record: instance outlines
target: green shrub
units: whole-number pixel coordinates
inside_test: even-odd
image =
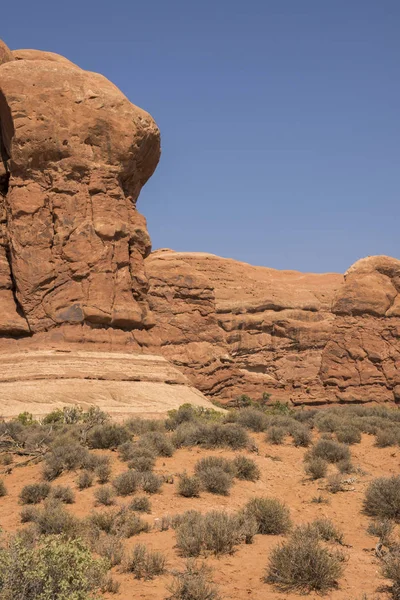
[[[115,504],[115,492],[111,486],[103,485],[95,490],[94,495],[97,503],[106,506],[110,506]]]
[[[287,432],[286,428],[278,426],[272,426],[267,430],[266,437],[266,441],[272,444],[277,445],[283,444],[286,434],[287,436]]]
[[[83,471],[79,474],[78,478],[77,483],[79,489],[81,490],[86,489],[92,486],[93,484],[93,474],[89,471]]]
[[[147,513],[151,513],[151,504],[149,498],[145,496],[141,496],[143,497],[138,497],[134,498],[129,506],[130,509],[134,511]]]
[[[100,589],[107,569],[106,563],[100,559],[94,559],[89,549],[79,540],[69,540],[57,537],[46,537],[40,540],[36,546],[27,546],[25,541],[19,536],[15,536],[7,546],[3,546],[0,551],[0,565],[1,597],[5,599],[36,600],[91,600],[95,592]]]
[[[351,457],[350,451],[347,445],[328,439],[320,439],[307,454],[307,457],[312,458],[321,458],[331,463],[337,463],[343,460],[349,460]]]
[[[19,498],[22,504],[37,504],[48,497],[51,489],[50,485],[47,483],[36,483],[34,484],[30,484],[23,487],[20,493]]]
[[[373,480],[369,485],[366,491],[364,499],[364,510],[369,515],[383,519],[385,518],[400,522],[400,476],[394,476],[386,478],[384,477]]]
[[[114,423],[104,423],[106,424],[96,426],[88,432],[87,441],[90,447],[96,449],[114,449],[130,439],[131,434],[125,426]]]
[[[209,467],[208,469],[200,470],[199,475],[202,486],[205,491],[216,494],[228,496],[233,483],[233,479],[231,475],[220,467]]]
[[[271,553],[265,577],[265,581],[276,585],[283,590],[298,590],[306,592],[314,591],[324,592],[336,587],[343,570],[343,555],[337,552],[333,552],[324,547],[317,537],[305,535],[304,536],[294,535],[285,542],[274,548]]]
[[[166,557],[160,552],[149,551],[143,543],[135,546],[125,563],[125,571],[133,573],[136,579],[150,580],[164,573],[166,569]]]
[[[254,460],[248,458],[242,455],[237,455],[233,462],[235,477],[242,480],[255,481],[260,478],[260,471]]]
[[[361,442],[361,432],[356,427],[348,426],[344,426],[336,431],[336,436],[338,441],[349,445],[356,444]]]
[[[205,564],[199,565],[194,560],[188,560],[184,570],[179,572],[175,571],[173,582],[169,585],[168,590],[171,594],[168,600],[221,600],[218,592],[211,579],[211,571]]]
[[[185,473],[180,476],[178,482],[177,490],[179,495],[185,497],[198,497],[200,493],[201,487],[201,479],[197,476],[189,476]]]
[[[141,474],[140,483],[143,491],[152,494],[158,493],[161,488],[163,483],[163,479],[159,476],[158,476],[151,472],[143,472]]]
[[[115,489],[118,495],[123,496],[129,495],[134,493],[139,487],[141,483],[141,477],[140,473],[130,470],[119,474],[112,482]]]
[[[54,486],[51,490],[51,498],[59,500],[65,504],[70,504],[74,503],[75,499],[74,493],[70,486],[64,486],[58,485],[60,486]]]
[[[277,499],[265,497],[255,497],[248,501],[242,510],[244,515],[249,519],[253,518],[257,523],[259,534],[282,534],[287,532],[291,528],[291,523],[289,510],[286,505]]]
[[[314,480],[320,479],[326,476],[328,468],[328,464],[327,461],[319,457],[315,457],[305,462],[304,467],[306,474],[310,476]]]

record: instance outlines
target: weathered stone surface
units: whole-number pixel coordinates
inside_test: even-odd
[[[201,253],[183,253],[164,250],[151,254],[145,262],[150,284],[149,301],[156,319],[156,326],[150,334],[160,341],[162,353],[184,370],[199,389],[216,398],[228,399],[240,393],[259,396],[265,391],[297,403],[357,402],[398,400],[400,381],[400,320],[398,316],[400,281],[400,261],[387,257],[371,257],[357,262],[344,276],[337,274],[308,274],[257,267],[235,261]]]
[[[0,211],[3,216],[3,244],[9,257],[18,311],[32,333],[48,330],[64,323],[86,323],[128,329],[152,326],[146,298],[147,286],[143,262],[151,247],[145,221],[135,208],[141,188],[156,168],[160,152],[159,131],[148,113],[132,105],[118,89],[101,75],[86,72],[57,55],[35,51],[17,51],[14,60],[0,66],[0,109],[3,168],[3,195],[0,199]]]
[[[143,414],[156,415],[186,403],[207,407],[212,406],[202,394],[191,386],[185,376],[161,357],[113,352],[87,352],[83,351],[69,352],[43,351],[0,355],[2,368],[0,374],[1,417],[13,417],[26,410],[37,416],[42,416],[55,409],[72,403],[79,404],[84,408],[94,405],[113,415],[123,417],[138,413]]]
[[[14,60],[13,54],[10,50],[2,40],[0,40],[0,65],[1,65],[7,62]]]

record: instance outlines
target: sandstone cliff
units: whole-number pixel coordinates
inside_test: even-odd
[[[0,359],[4,372],[0,380],[0,414],[10,414],[31,399],[42,411],[43,395],[56,402],[101,398],[106,405],[133,410],[145,402],[154,407],[163,396],[165,409],[177,404],[172,400],[207,402],[191,385],[213,399],[227,400],[242,393],[259,397],[264,391],[294,403],[323,404],[329,402],[400,401],[400,261],[385,256],[360,260],[344,274],[309,274],[258,267],[206,254],[160,251],[152,253],[145,219],[135,207],[141,189],[156,168],[160,155],[160,134],[152,116],[134,105],[104,76],[87,72],[60,55],[34,50],[11,51],[0,41]],[[153,355],[143,362],[137,355]]]
[[[163,353],[187,373],[196,386],[212,397],[226,399],[242,393],[260,397],[264,391],[296,403],[323,404],[329,402],[400,401],[400,261],[385,256],[365,258],[353,265],[344,276],[337,274],[309,274],[258,267],[202,253],[179,253],[167,250],[152,253],[146,260],[146,270],[150,281],[149,302],[158,323],[149,335],[157,336]]]

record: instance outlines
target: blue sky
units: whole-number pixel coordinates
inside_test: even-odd
[[[264,266],[305,271],[344,271],[356,260],[366,255],[387,254],[400,258],[400,2],[396,0],[187,0],[95,0],[73,0],[63,3],[50,0],[8,2],[0,34],[11,48],[35,48],[59,52],[86,69],[101,72],[119,86],[132,102],[151,112],[161,129],[163,154],[159,167],[142,192],[138,207],[147,218],[154,248],[168,247],[180,250],[209,252]]]

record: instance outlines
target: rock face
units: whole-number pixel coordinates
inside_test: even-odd
[[[0,381],[3,414],[13,414],[33,398],[38,409],[42,395],[58,403],[103,397],[103,407],[128,412],[136,406],[158,406],[160,396],[166,399],[164,409],[185,401],[207,402],[204,397],[190,387],[189,381],[212,399],[227,400],[241,393],[259,397],[264,391],[294,403],[323,404],[329,402],[400,401],[400,261],[386,257],[372,257],[357,262],[344,276],[337,274],[316,275],[258,267],[206,254],[160,251],[153,253],[144,218],[135,207],[141,189],[156,168],[160,154],[159,130],[150,115],[134,105],[102,75],[86,72],[59,54],[34,50],[11,51],[0,41],[0,358],[4,371]]]
[[[145,276],[143,262],[151,248],[144,218],[136,211],[136,202],[141,189],[156,167],[160,153],[159,131],[149,114],[131,104],[117,88],[101,75],[86,72],[59,55],[35,51],[16,51],[7,61],[7,51],[0,68],[0,112],[2,161],[0,211],[2,232],[0,244],[1,292],[9,306],[14,302],[14,312],[0,317],[0,333],[15,335],[47,331],[61,324],[92,324],[128,329],[149,327],[152,323],[146,298],[148,284]]]
[[[149,301],[158,325],[149,333],[159,339],[162,353],[187,373],[196,386],[211,397],[229,399],[241,393],[256,397],[266,391],[297,404],[322,404],[334,402],[400,401],[400,261],[383,256],[363,259],[351,267],[344,276],[337,274],[305,274],[292,271],[279,271],[200,253],[180,253],[165,250],[152,253],[145,262],[150,283]]]

